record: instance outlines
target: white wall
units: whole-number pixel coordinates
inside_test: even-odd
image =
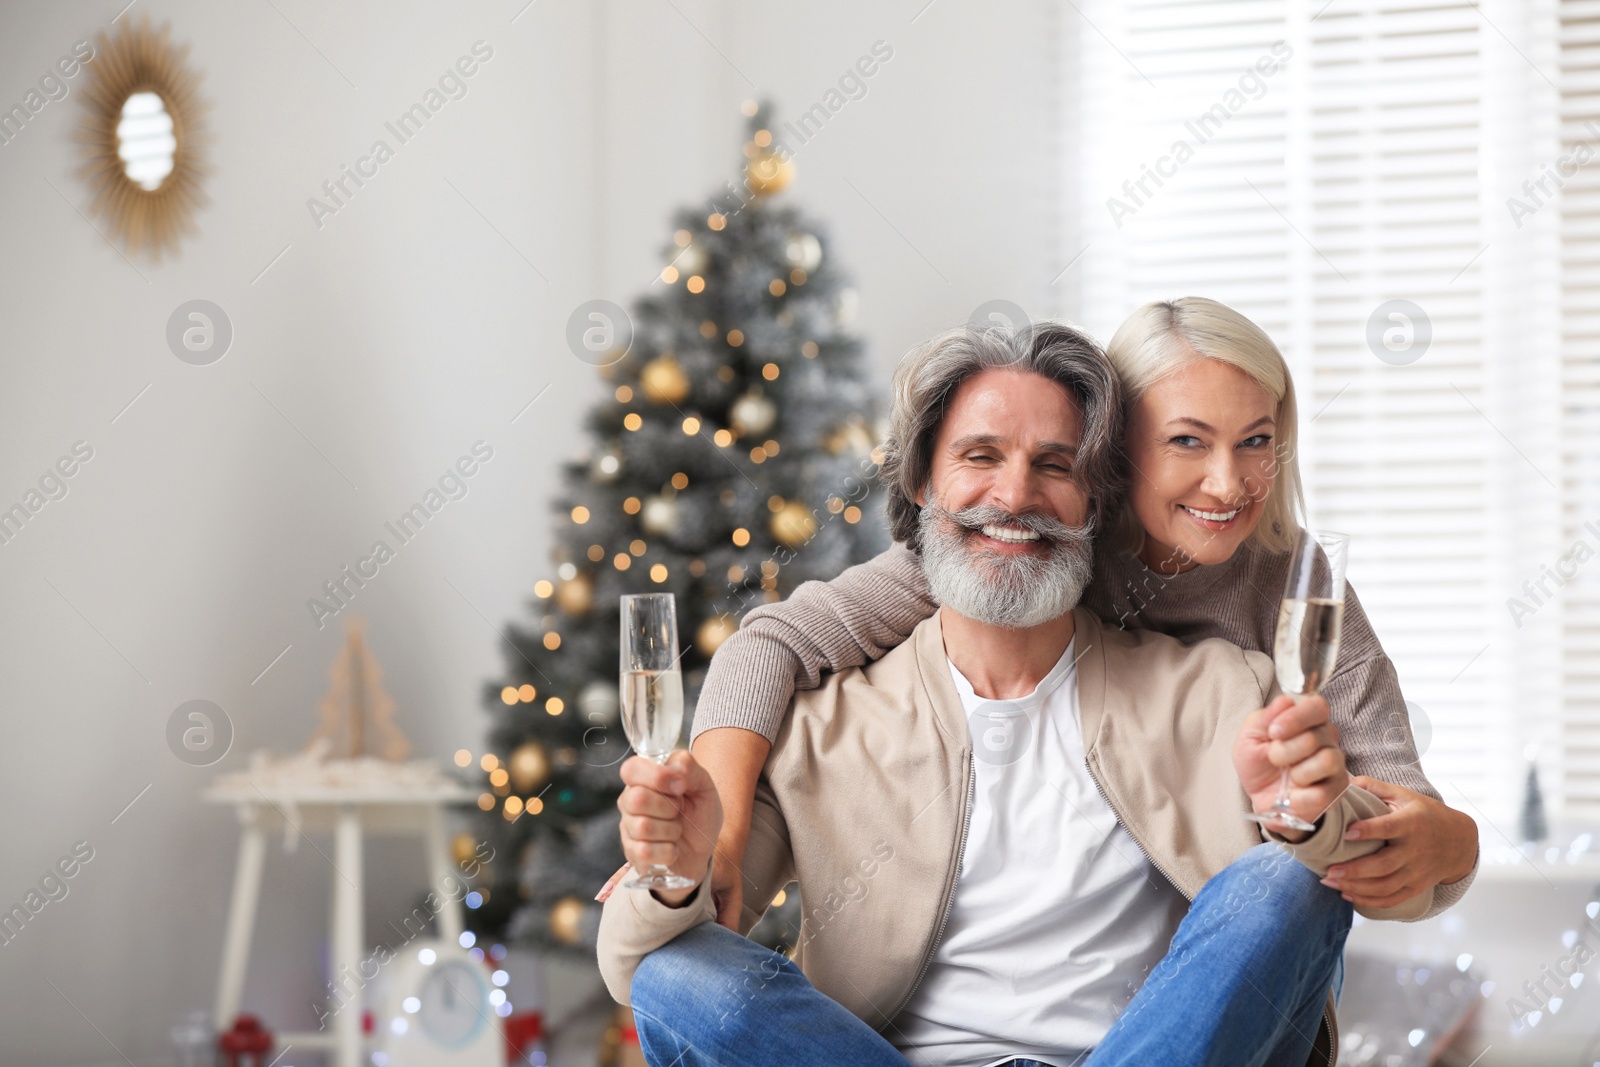
[[[591,370],[564,350],[564,321],[578,302],[601,295],[625,303],[653,279],[672,209],[710,195],[737,159],[740,99],[761,92],[788,114],[810,106],[879,38],[895,56],[799,155],[794,197],[831,225],[837,253],[859,279],[860,326],[881,379],[907,345],[1000,296],[1039,314],[1064,310],[1059,236],[1054,40],[1078,30],[1047,3],[738,4],[731,0],[558,0],[396,4],[142,0],[128,13],[170,22],[202,74],[215,138],[209,204],[177,261],[131,266],[77,213],[88,206],[72,143],[85,76],[0,151],[0,507],[19,501],[45,468],[81,438],[95,456],[0,554],[0,683],[6,729],[0,744],[0,903],[11,904],[78,840],[90,841],[96,856],[0,955],[0,1060],[32,1064],[168,1063],[166,1030],[179,1010],[210,1005],[236,839],[232,815],[198,800],[205,783],[259,749],[287,753],[307,738],[341,632],[314,627],[304,603],[480,437],[496,449],[464,500],[452,503],[356,599],[406,730],[424,755],[480,746],[486,722],[476,691],[501,665],[495,632],[547,572],[548,509],[560,459],[583,452],[580,415],[603,394]],[[245,1000],[277,1027],[310,1027],[327,906],[328,864],[304,846],[291,858],[274,849]],[[33,0],[0,6],[0,104],[17,101],[56,58],[109,22],[126,0],[58,4]],[[319,230],[305,203],[480,38],[495,50],[469,86]],[[238,732],[231,755],[209,770],[180,764],[163,739],[171,710],[196,696],[221,704]],[[194,297],[221,304],[236,330],[228,356],[208,368],[180,363],[163,341],[168,314]],[[371,915],[400,912],[423,873],[408,850],[388,843],[368,850]],[[547,384],[550,390],[513,426],[508,420]]]

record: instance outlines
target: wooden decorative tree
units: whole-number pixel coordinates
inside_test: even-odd
[[[374,745],[373,755],[395,762],[403,761],[410,752],[410,743],[393,721],[395,704],[382,685],[380,668],[364,637],[365,620],[352,615],[347,621],[345,643],[330,670],[331,684],[319,705],[321,724],[306,746],[308,750],[324,743],[331,758],[357,759],[369,754],[368,745]]]

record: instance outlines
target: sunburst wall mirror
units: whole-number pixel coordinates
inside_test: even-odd
[[[131,18],[113,35],[99,34],[83,100],[89,114],[80,137],[87,158],[80,172],[92,191],[91,213],[106,220],[109,236],[129,250],[156,260],[177,251],[181,237],[195,232],[194,215],[208,202],[202,188],[206,172],[205,104],[199,94],[200,77],[187,62],[188,47],[171,44],[169,24],[152,31],[147,17],[136,24]]]

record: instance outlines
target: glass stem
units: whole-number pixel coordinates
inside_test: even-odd
[[[1279,789],[1272,811],[1286,815],[1293,815],[1290,799],[1290,767],[1284,767],[1281,772]],[[1297,701],[1316,694],[1317,690],[1314,686],[1309,692],[1301,693],[1295,697]]]
[[[1284,768],[1281,773],[1279,791],[1272,810],[1286,813],[1291,812],[1290,795],[1290,768]]]
[[[643,877],[671,877],[675,873],[666,865],[657,863],[650,866],[644,873]],[[649,754],[649,759],[659,765],[664,766],[667,762],[671,754],[671,750],[664,752]]]

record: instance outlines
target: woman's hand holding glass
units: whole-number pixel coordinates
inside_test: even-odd
[[[1384,839],[1388,843],[1375,853],[1331,867],[1323,881],[1356,906],[1375,909],[1391,908],[1437,885],[1454,883],[1470,873],[1478,855],[1478,828],[1473,818],[1421,793],[1369,777],[1357,776],[1350,783],[1376,795],[1390,807],[1389,813],[1352,824],[1345,833],[1348,839]]]

